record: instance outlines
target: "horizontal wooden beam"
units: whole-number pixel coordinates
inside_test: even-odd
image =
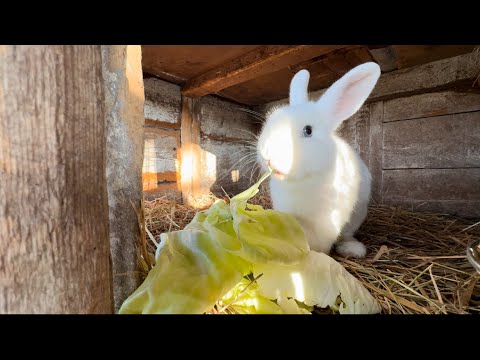
[[[267,45],[254,50],[221,66],[189,80],[182,88],[182,95],[192,97],[197,97],[207,95],[266,74],[297,64],[306,60],[326,54],[337,49],[347,47],[344,45]]]
[[[475,79],[480,75],[480,52],[476,51],[470,53],[436,61],[415,67],[394,71],[382,75],[371,94],[368,101],[377,100],[384,100],[401,96],[405,96],[449,88],[450,87],[464,84],[474,88]]]
[[[480,84],[475,80],[480,74],[480,51],[474,51],[470,53],[436,61],[422,65],[405,69],[393,71],[382,75],[371,94],[367,100],[369,102],[384,100],[430,92],[443,90],[458,86],[472,89],[474,91],[479,88]],[[326,89],[321,89],[310,94],[311,99],[317,99],[324,93]],[[287,99],[275,103],[280,103],[288,101]]]
[[[438,45],[392,45],[395,54],[396,52],[398,69],[403,69],[439,60],[470,53],[475,49],[475,45],[472,44],[468,45]]]
[[[366,102],[369,103],[381,100],[388,100],[396,98],[449,89],[453,88],[466,89],[476,92],[480,90],[480,79],[476,79],[480,76],[480,51],[474,51],[470,53],[440,60],[411,68],[393,71],[382,75]],[[288,104],[288,98],[268,103],[255,108],[258,112],[265,113],[273,107]],[[311,92],[309,96],[311,100],[318,100],[327,88]]]
[[[398,69],[397,59],[397,55],[393,46],[390,46],[382,48],[370,49],[369,51],[373,58],[376,63],[380,66],[382,73],[386,73]]]

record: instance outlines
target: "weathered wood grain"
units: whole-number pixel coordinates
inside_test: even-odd
[[[219,95],[247,105],[259,105],[280,99],[288,96],[289,86],[291,80],[295,73],[303,69],[307,69],[310,73],[309,90],[315,90],[322,89],[330,85],[339,77],[355,66],[371,60],[371,57],[366,47],[352,46],[354,47],[348,47],[336,50],[326,55],[316,57],[279,70],[271,73],[256,77],[250,80],[222,90],[217,93]]]
[[[166,130],[154,128],[145,128],[145,137],[143,168],[143,174],[142,178],[144,191],[168,189],[173,189],[175,184],[178,184],[178,190],[180,190],[180,131]]]
[[[199,109],[201,119],[200,124],[201,133],[206,136],[232,138],[247,140],[253,139],[258,127],[255,121],[259,121],[246,111],[250,108],[243,106],[211,96],[200,98]]]
[[[467,112],[480,110],[480,93],[470,92],[442,91],[411,96],[407,97],[403,97],[385,101],[385,115],[384,122],[410,119]]]
[[[200,179],[201,174],[200,170],[201,160],[200,135],[199,112],[198,99],[186,97],[182,97],[181,141],[180,168],[180,178],[182,197],[185,204],[197,206],[197,197],[203,194]]]
[[[178,154],[180,147],[180,134],[176,131],[171,131],[153,128],[145,128],[145,133],[144,137],[145,141],[144,149],[143,172],[152,172],[156,173],[171,172],[175,172],[178,167]]]
[[[480,85],[478,81],[474,85],[475,79],[480,75],[480,51],[470,53],[450,58],[440,60],[426,64],[410,68],[383,73],[371,94],[366,101],[368,103],[382,100],[386,100],[429,92],[434,92],[446,90],[449,88],[458,86],[465,89],[477,89]],[[288,103],[288,98],[263,104],[257,108],[262,109],[268,109],[277,104],[283,104]],[[326,89],[312,91],[309,95],[310,99],[316,100],[324,93]],[[333,81],[339,80],[337,76]]]
[[[184,84],[186,80],[204,73],[229,61],[239,57],[261,46],[262,45],[142,45],[142,65],[145,72],[155,75],[167,81],[177,84]]]
[[[181,116],[181,101],[180,86],[155,78],[149,78],[144,80],[145,96],[145,106],[144,113],[146,118],[153,121],[175,124],[179,124]]]
[[[447,168],[480,167],[480,111],[418,119],[399,121],[384,124],[384,154],[383,169],[412,168]]]
[[[375,62],[377,62],[381,69],[382,73],[386,73],[398,69],[396,52],[392,46],[385,47],[376,49],[371,49],[369,50]]]
[[[370,121],[370,105],[364,105],[354,115],[345,121],[337,131],[341,138],[345,140],[360,156],[368,167],[370,147],[369,143]]]
[[[359,46],[359,47],[355,47],[351,49],[346,50],[344,54],[345,59],[349,63],[351,68],[360,64],[374,60],[367,46]]]
[[[180,121],[177,123],[171,123],[154,120],[153,120],[146,118],[144,123],[146,128],[147,127],[151,127],[166,130],[173,130],[180,131],[181,125],[180,126]]]
[[[323,64],[334,74],[336,78],[339,78],[349,71],[352,67],[351,63],[348,62],[346,56],[347,51],[335,51],[330,54],[324,59]],[[358,63],[353,66],[360,64]]]
[[[403,207],[414,211],[427,212],[431,212],[454,216],[466,219],[473,219],[477,220],[480,219],[480,201],[476,200],[430,200],[428,201],[411,199],[400,201],[397,199],[389,199],[388,197],[384,199],[384,204],[389,204]]]
[[[480,201],[480,168],[474,168],[460,169],[415,169],[383,170],[383,187],[384,197],[393,200],[437,201],[441,200],[472,201]]]
[[[418,93],[443,89],[453,86],[463,84],[472,86],[479,74],[480,64],[480,52],[473,52],[467,54],[445,59],[414,67],[383,74],[380,78],[367,101],[375,101]]]
[[[475,45],[443,45],[391,45],[397,55],[397,59],[396,61],[399,69],[401,69],[419,65],[427,63],[468,53],[474,51]]]
[[[112,278],[110,260],[106,167],[105,115],[101,50],[100,46],[0,46],[0,295],[0,313],[113,313]]]
[[[114,301],[116,311],[118,311],[123,302],[140,284],[142,280],[139,273],[137,247],[140,242],[140,232],[137,214],[142,212],[142,169],[144,146],[144,90],[141,65],[141,46],[127,45],[115,45],[113,46],[102,46],[103,70],[105,93],[105,105],[107,124],[106,134],[107,142],[107,183],[109,206],[110,234],[110,242],[112,257]]]
[[[384,144],[383,135],[384,104],[382,101],[369,104],[370,108],[370,130],[368,135],[369,149],[369,158],[368,165],[372,178],[372,200],[380,204],[383,200],[383,173],[382,168],[384,152],[383,148]]]
[[[258,48],[249,52],[241,57],[237,58],[196,77],[189,79],[186,84],[182,87],[182,96],[198,97],[217,92],[223,89],[281,69],[308,59],[316,57],[330,52],[336,49],[344,47],[346,45],[266,45]]]
[[[206,138],[201,141],[202,155],[202,173],[201,180],[204,186],[218,196],[224,196],[224,191],[231,195],[235,195],[248,188],[256,178],[256,174],[253,170],[255,163],[250,161],[246,156],[250,150],[246,149],[244,145],[233,142],[218,141]]]

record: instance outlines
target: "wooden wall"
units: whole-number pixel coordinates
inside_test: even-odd
[[[369,167],[373,178],[373,197],[376,202],[401,205],[420,210],[440,212],[467,218],[480,218],[480,93],[476,79],[480,72],[480,57],[477,52],[382,75],[368,102],[339,129],[339,134],[355,148]],[[266,112],[273,105],[285,103],[285,100],[260,107],[259,111]],[[321,90],[311,97],[321,96]]]
[[[258,133],[258,127],[251,115],[238,109],[246,107],[210,96],[199,98],[200,145],[204,152],[205,160],[215,158],[215,168],[213,164],[205,167],[204,173],[216,173],[202,178],[209,182],[211,192],[224,195],[223,190],[229,194],[237,194],[250,186],[252,165],[245,165],[248,159],[242,160],[247,154],[246,142],[253,139],[253,134]]]
[[[143,177],[143,185],[144,195],[147,200],[160,196],[176,197],[181,196],[180,181],[178,170],[179,166],[180,156],[181,97],[179,86],[154,78],[144,79],[145,99],[145,105],[144,109],[145,121],[144,148]]]
[[[359,153],[371,170],[374,182],[374,199],[379,202],[410,206],[416,209],[447,213],[463,217],[480,217],[480,94],[451,90],[417,95],[367,104],[340,129],[340,133]]]
[[[196,99],[191,107],[184,107],[189,98],[182,98],[179,86],[150,76],[144,80],[145,96],[145,143],[143,173],[143,183],[144,195],[147,200],[162,196],[181,197],[183,183],[184,191],[188,191],[181,179],[182,147],[186,141],[193,142],[198,156],[197,182],[196,187],[203,193],[213,192],[218,195],[224,195],[223,189],[230,194],[239,192],[247,188],[250,183],[251,166],[245,166],[241,159],[245,154],[245,141],[251,140],[259,128],[253,117],[239,108],[248,109],[246,106],[240,105],[212,96],[208,96]],[[195,127],[199,130],[191,133],[191,126]],[[190,114],[184,114],[185,109],[189,109]]]

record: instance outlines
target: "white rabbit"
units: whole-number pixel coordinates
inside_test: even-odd
[[[340,255],[362,258],[366,255],[366,246],[355,239],[354,234],[366,218],[371,190],[371,175],[366,165],[350,146],[336,135],[335,131],[342,122],[358,111],[373,89],[381,73],[379,66],[375,63],[370,62],[358,66],[351,70],[329,88],[318,101],[308,101],[308,90],[309,72],[303,69],[293,77],[290,87],[290,104],[273,110],[268,114],[257,143],[257,157],[264,170],[268,168],[273,170],[270,182],[270,190],[274,209],[294,215],[302,226],[312,250],[329,254],[333,246],[337,241],[336,250]]]

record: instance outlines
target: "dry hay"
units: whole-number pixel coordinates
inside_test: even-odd
[[[466,247],[472,241],[480,239],[480,224],[445,215],[411,211],[404,208],[381,205],[370,206],[368,218],[357,234],[357,238],[368,246],[368,254],[365,260],[344,259],[333,252],[332,256],[338,261],[363,284],[381,304],[383,314],[453,314],[480,313],[480,276],[466,259]],[[198,210],[182,204],[178,201],[160,198],[144,204],[147,233],[147,242],[145,249],[151,259],[156,248],[152,241],[152,236],[157,243],[162,232],[182,229],[191,221]],[[261,205],[265,208],[271,208],[270,198],[267,190],[264,188],[252,199],[252,203]],[[224,313],[232,313],[229,309],[222,308]],[[219,307],[211,312],[218,312]]]

